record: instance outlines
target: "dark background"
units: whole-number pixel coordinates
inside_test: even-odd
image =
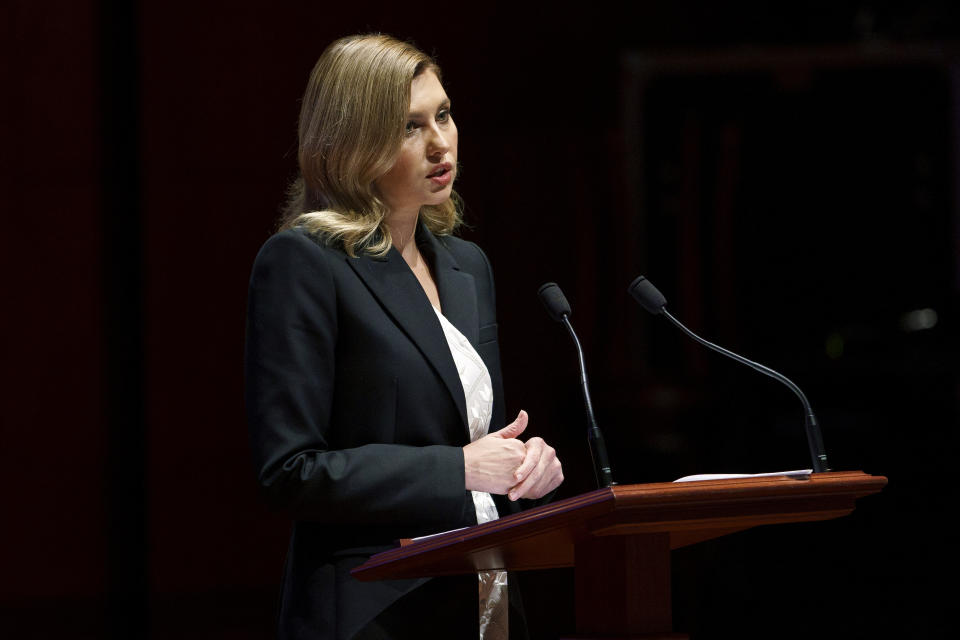
[[[564,287],[587,354],[595,404],[620,483],[664,481],[696,472],[758,472],[809,467],[799,406],[788,390],[691,343],[626,298],[626,284],[643,272],[666,294],[673,312],[701,335],[782,371],[805,389],[819,415],[832,468],[886,475],[891,484],[843,520],[756,529],[674,552],[675,627],[696,637],[936,637],[952,626],[951,584],[957,568],[949,522],[960,391],[957,357],[960,109],[960,20],[952,2],[694,2],[584,3],[563,11],[552,5],[385,4],[111,1],[14,2],[0,7],[0,195],[3,215],[2,412],[0,555],[0,636],[12,638],[270,638],[289,523],[260,502],[250,464],[241,394],[246,283],[255,252],[272,231],[285,187],[294,175],[298,102],[311,66],[331,39],[354,32],[381,31],[412,40],[439,58],[460,131],[461,192],[467,204],[468,237],[483,245],[495,265],[508,409],[530,411],[532,433],[554,443],[566,467],[562,498],[593,488],[574,353],[563,330],[544,315],[534,292],[550,279]],[[534,636],[549,638],[572,630],[571,573],[557,570],[526,574],[524,584]]]

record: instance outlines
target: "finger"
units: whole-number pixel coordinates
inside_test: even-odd
[[[517,438],[526,428],[528,420],[528,416],[526,412],[521,409],[515,421],[491,435],[506,439]]]
[[[520,483],[509,489],[508,496],[511,501],[515,501],[521,498],[527,497],[531,490],[535,488],[540,479],[540,471],[539,467],[535,467],[533,471]]]
[[[540,481],[537,486],[531,489],[525,497],[536,499],[548,494],[559,486],[563,482],[562,468],[559,460],[555,459],[545,469]]]
[[[562,467],[552,448],[545,445],[544,451],[536,468],[525,481],[510,489],[508,494],[512,500],[523,498],[537,499],[547,494],[563,482]]]
[[[546,463],[546,456],[540,456],[537,463],[523,481],[511,488],[508,493],[508,497],[512,500],[516,500],[523,497],[529,497],[543,479],[543,475],[547,468]]]
[[[543,452],[544,442],[540,437],[529,439],[525,445],[525,456],[521,464],[514,473],[514,477],[515,483],[521,483],[539,462]]]

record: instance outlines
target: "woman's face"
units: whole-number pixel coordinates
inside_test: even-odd
[[[427,71],[412,79],[410,105],[402,146],[398,158],[388,172],[374,182],[380,194],[392,213],[404,210],[416,212],[424,205],[437,205],[446,201],[450,196],[456,172],[458,132],[450,112],[450,102],[437,76],[431,71]]]

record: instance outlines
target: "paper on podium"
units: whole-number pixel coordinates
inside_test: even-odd
[[[701,474],[686,476],[673,481],[676,482],[685,482],[713,480],[761,477],[782,476],[786,476],[801,479],[809,477],[813,469],[798,470],[752,474]]]
[[[467,527],[463,527],[455,529],[444,531],[436,533],[423,536],[417,537],[410,539],[411,542],[417,542],[435,537],[446,534],[467,529]]]

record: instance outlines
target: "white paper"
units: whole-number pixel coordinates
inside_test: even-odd
[[[456,531],[460,531],[465,529],[469,527],[460,528],[436,533],[414,538],[411,538],[412,542],[417,542],[435,537]]]
[[[685,482],[711,480],[762,477],[781,476],[786,476],[796,478],[806,478],[812,473],[812,469],[799,470],[776,472],[752,474],[701,474],[686,476],[673,481],[676,482]]]

